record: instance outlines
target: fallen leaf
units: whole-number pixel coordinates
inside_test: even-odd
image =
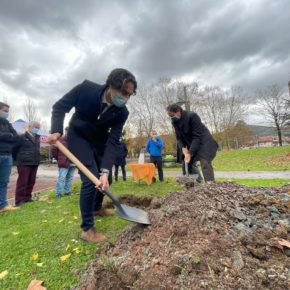
[[[6,270],[0,273],[0,280],[4,279],[8,274],[8,271]]]
[[[75,249],[71,250],[77,254],[79,254],[81,252],[80,248],[73,248]]]
[[[27,289],[28,290],[45,290],[48,288],[44,287],[43,286],[43,281],[37,280],[32,280],[29,285]]]
[[[75,220],[78,220],[79,218],[77,216],[73,216],[74,221]]]
[[[73,223],[71,222],[73,221],[68,221],[69,224]]]
[[[74,239],[70,240],[75,243],[78,243],[78,240]]]
[[[70,254],[66,254],[68,255],[64,255],[60,257],[61,262],[65,262],[68,258],[69,260],[69,257],[72,255]]]
[[[43,266],[43,262],[41,263],[36,263],[36,266],[41,267]]]
[[[286,240],[283,239],[277,242],[282,246],[284,246],[290,248],[290,242]]]
[[[19,232],[13,232],[11,233],[15,236],[19,234]]]
[[[58,221],[60,222],[58,223],[62,223],[64,220],[64,219],[62,219]]]
[[[66,251],[68,251],[71,246],[68,244],[66,247]]]
[[[42,223],[47,223],[49,221],[47,220],[42,220]]]
[[[32,255],[31,259],[34,261],[35,261],[39,258],[39,254],[38,253],[34,253],[36,254]]]

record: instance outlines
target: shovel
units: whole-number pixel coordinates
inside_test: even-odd
[[[140,209],[122,204],[120,203],[119,199],[112,194],[108,189],[103,191],[113,202],[116,211],[115,215],[123,219],[131,221],[142,224],[149,225],[150,223],[148,216],[148,213]],[[96,187],[100,187],[101,183],[99,179],[80,162],[63,144],[56,140],[55,146],[72,162],[76,165],[78,169],[92,181],[96,186]]]
[[[189,163],[185,162],[185,175],[187,178],[191,178],[194,182],[197,180],[198,176],[199,175],[195,174],[190,175],[189,172],[188,164]]]

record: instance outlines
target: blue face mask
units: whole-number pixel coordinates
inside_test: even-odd
[[[33,128],[31,132],[33,135],[37,135],[38,134],[40,129],[37,128]]]
[[[171,120],[173,124],[175,124],[179,122],[180,118],[181,117],[176,116],[172,116],[174,117],[171,117]]]
[[[115,106],[120,108],[125,106],[127,102],[127,101],[128,100],[123,97],[119,95],[116,95],[112,97],[112,102],[114,106],[115,104]]]
[[[7,119],[9,115],[9,113],[4,111],[0,111],[0,118]]]

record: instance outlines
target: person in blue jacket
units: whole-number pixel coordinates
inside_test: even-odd
[[[101,192],[109,187],[109,177],[112,167],[117,155],[117,150],[122,131],[129,114],[126,104],[130,97],[136,93],[137,86],[137,82],[133,74],[125,69],[119,68],[113,70],[107,78],[106,83],[102,85],[86,80],[72,89],[53,105],[51,124],[51,134],[48,140],[52,145],[60,138],[63,133],[63,123],[65,115],[74,107],[75,111],[70,121],[67,135],[68,145],[68,149],[102,182],[102,188],[96,189],[94,183],[89,180],[84,174],[80,172],[82,184],[80,194],[80,207],[82,219],[81,227],[82,231],[81,238],[86,241],[96,243],[105,241],[106,237],[102,234],[96,231],[94,221],[94,215],[105,216],[113,214],[102,208],[104,194]]]
[[[150,155],[150,162],[153,163],[154,163],[158,170],[159,181],[161,182],[165,181],[164,180],[162,165],[162,148],[164,145],[164,143],[161,138],[158,137],[157,132],[156,130],[152,130],[151,133],[151,138],[147,140],[146,146],[146,150]]]

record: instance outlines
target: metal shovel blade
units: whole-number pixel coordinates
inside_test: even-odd
[[[151,224],[149,220],[148,213],[140,209],[126,205],[120,203],[119,199],[115,196],[107,189],[104,192],[113,202],[116,211],[115,215],[121,218],[138,223],[142,224],[147,225]]]
[[[134,222],[142,224],[147,225],[151,224],[149,220],[147,212],[144,211],[140,209],[134,207],[128,206],[124,204],[120,204],[120,206],[116,206],[116,211],[115,215],[121,218]]]

